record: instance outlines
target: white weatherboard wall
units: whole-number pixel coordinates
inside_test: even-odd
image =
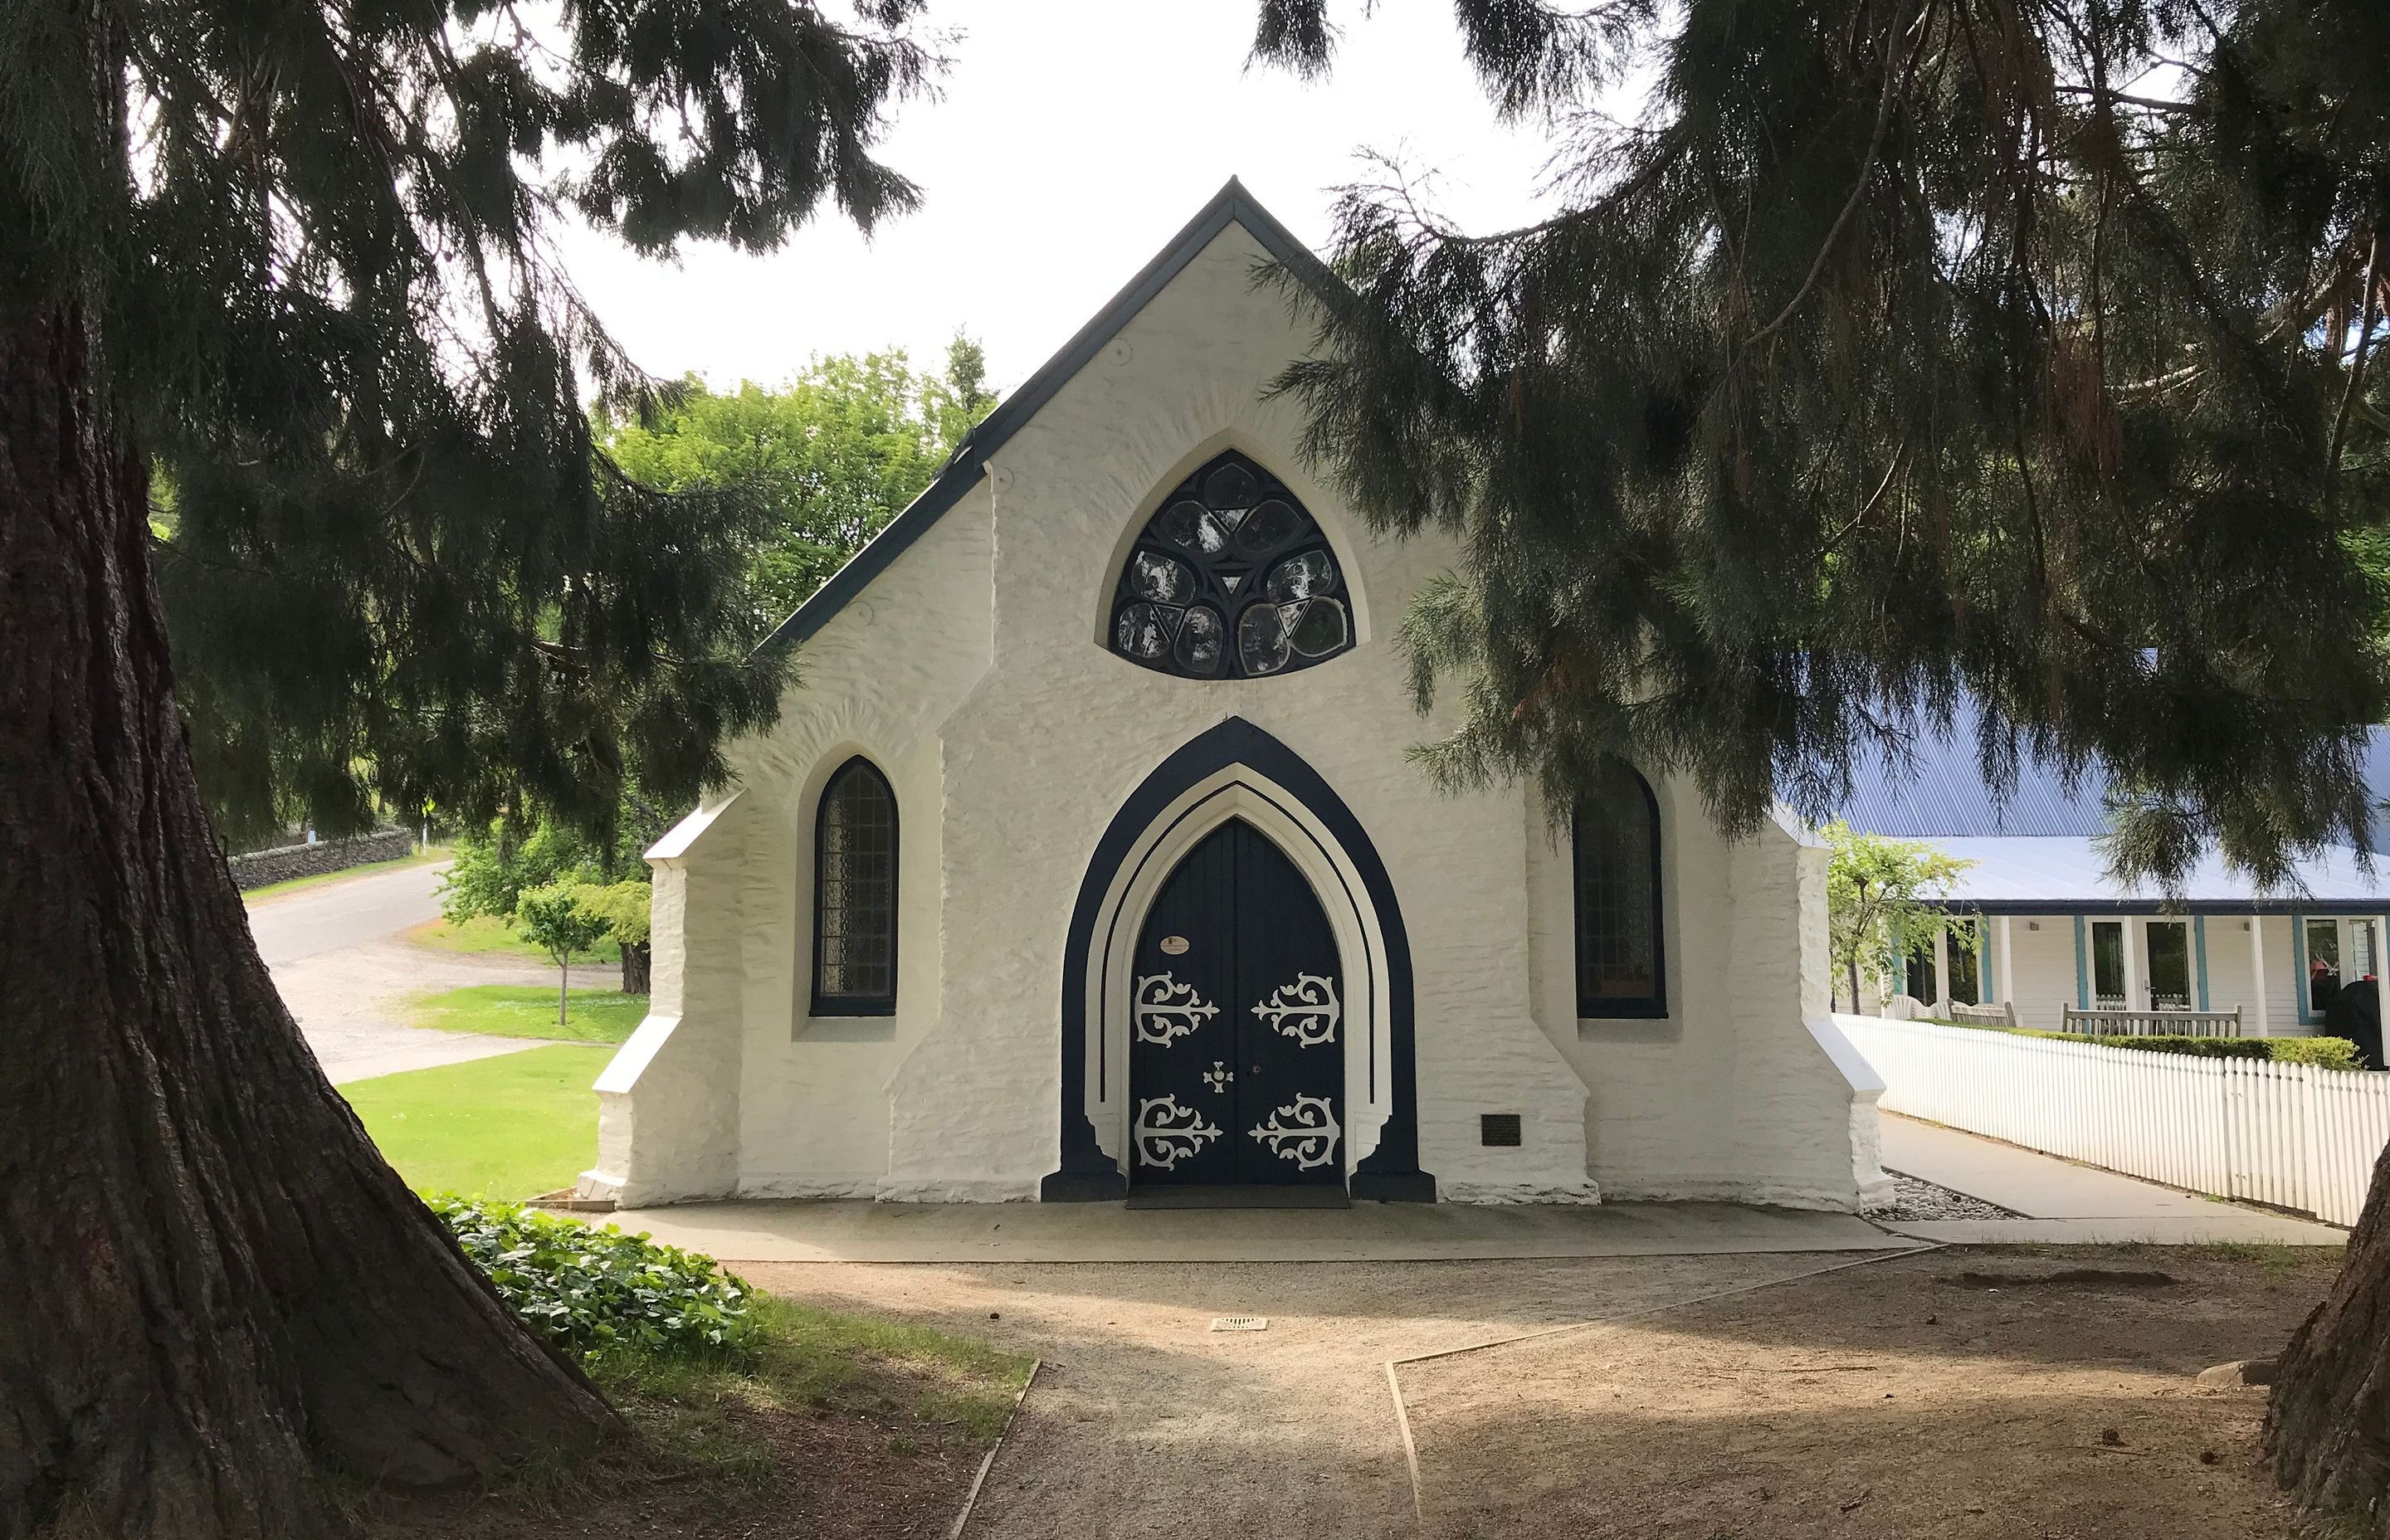
[[[2220,1011],[2241,1007],[2244,1035],[2259,1035],[2252,924],[2263,927],[2265,1035],[2305,1035],[2318,1029],[2300,1024],[2297,1012],[2300,975],[2289,916],[2204,916],[2209,1008]],[[2019,1026],[2048,1031],[2062,1030],[2062,1009],[2078,1001],[2075,917],[2061,915],[2007,917],[2012,952],[2007,966]],[[2098,920],[2126,923],[2135,959],[2135,977],[2147,987],[2147,926],[2153,916],[2097,916]],[[2085,968],[2089,967],[2091,917],[2085,918]]]
[[[1983,1030],[1840,1016],[1839,1024],[1884,1081],[1882,1108],[2191,1190],[2305,1211],[2331,1223],[2353,1226],[2362,1208],[2375,1161],[2390,1138],[2390,1075],[2108,1047]]]
[[[1604,1192],[1857,1208],[1887,1187],[1874,1157],[1874,1084],[1825,1015],[1821,851],[1780,822],[1740,841],[1720,838],[1690,795],[1663,783],[1670,1015],[1663,1021],[1578,1022],[1574,1011],[1567,852],[1523,788],[1444,796],[1406,756],[1453,716],[1417,716],[1394,630],[1406,597],[1457,557],[1446,542],[1379,542],[1304,467],[1300,407],[1264,393],[1307,338],[1279,295],[1253,288],[1260,244],[1232,223],[994,454],[987,476],[806,643],[778,725],[727,750],[739,789],[732,810],[671,846],[685,900],[658,903],[656,1030],[607,1075],[607,1130],[592,1183],[649,1202],[677,1197],[859,1195],[906,1200],[1029,1199],[1058,1161],[1063,948],[1072,908],[1107,824],[1173,751],[1233,715],[1273,736],[1321,776],[1368,833],[1397,898],[1413,960],[1420,1164],[1454,1200],[1589,1202]],[[1250,454],[1289,483],[1330,537],[1353,597],[1357,647],[1327,663],[1271,679],[1189,681],[1138,668],[1102,645],[1117,564],[1135,531],[1181,477],[1228,447]],[[808,1013],[814,809],[829,774],[857,753],[887,773],[900,805],[899,989],[893,1018],[818,1020]],[[1519,1114],[1521,1145],[1484,1147],[1479,1120],[1486,1112]],[[707,1121],[702,1132],[676,1126],[665,1098]]]

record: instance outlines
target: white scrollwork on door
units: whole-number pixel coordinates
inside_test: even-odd
[[[1179,1105],[1174,1094],[1159,1097],[1140,1098],[1132,1135],[1139,1161],[1143,1165],[1163,1170],[1173,1170],[1178,1160],[1198,1153],[1206,1143],[1222,1136],[1220,1127],[1205,1123],[1198,1110]]]
[[[1333,980],[1319,975],[1299,974],[1294,983],[1279,986],[1266,1000],[1251,1008],[1255,1016],[1268,1021],[1274,1030],[1304,1047],[1334,1043],[1342,1012]]]
[[[1341,1130],[1327,1098],[1298,1094],[1292,1103],[1274,1110],[1267,1122],[1249,1130],[1253,1138],[1269,1146],[1275,1155],[1292,1161],[1298,1171],[1324,1166],[1333,1158]]]
[[[1177,983],[1170,972],[1138,978],[1136,988],[1133,1016],[1137,1040],[1166,1046],[1178,1038],[1189,1035],[1205,1020],[1217,1013],[1217,1007],[1202,1002],[1192,985]]]

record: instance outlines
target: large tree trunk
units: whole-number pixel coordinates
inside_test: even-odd
[[[2281,1483],[2306,1506],[2362,1515],[2368,1533],[2390,1540],[2390,1149],[2376,1162],[2365,1209],[2350,1236],[2341,1271],[2326,1296],[2294,1334],[2279,1362],[2265,1428],[2265,1443]]]
[[[622,943],[620,950],[623,993],[636,995],[650,994],[651,981],[651,943]]]
[[[73,1518],[109,1536],[304,1536],[345,1530],[318,1477],[325,1468],[404,1484],[468,1481],[546,1445],[588,1446],[616,1425],[587,1380],[515,1320],[438,1223],[379,1157],[356,1119],[325,1080],[262,964],[196,789],[147,558],[147,476],[109,417],[92,319],[73,302],[32,303],[0,293],[0,1538]]]

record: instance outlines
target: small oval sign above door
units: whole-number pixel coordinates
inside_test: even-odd
[[[1172,935],[1163,938],[1159,943],[1160,949],[1163,953],[1174,956],[1183,955],[1189,950],[1189,943],[1186,937],[1178,935]]]

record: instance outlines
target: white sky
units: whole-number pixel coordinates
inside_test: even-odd
[[[1304,242],[1325,247],[1332,186],[1364,177],[1356,151],[1372,148],[1436,172],[1435,206],[1470,229],[1495,228],[1527,217],[1548,148],[1540,131],[1498,123],[1465,64],[1445,0],[1383,0],[1368,19],[1357,0],[1341,6],[1345,36],[1332,77],[1308,86],[1282,71],[1245,68],[1255,7],[1246,0],[932,0],[930,25],[956,32],[942,98],[905,106],[881,157],[923,186],[925,206],[867,241],[832,213],[767,257],[693,246],[679,265],[642,261],[594,233],[567,239],[567,264],[599,314],[651,374],[700,373],[715,385],[785,379],[812,355],[903,345],[919,364],[936,365],[958,326],[986,344],[993,382],[1009,391],[1051,354],[1233,174]]]

